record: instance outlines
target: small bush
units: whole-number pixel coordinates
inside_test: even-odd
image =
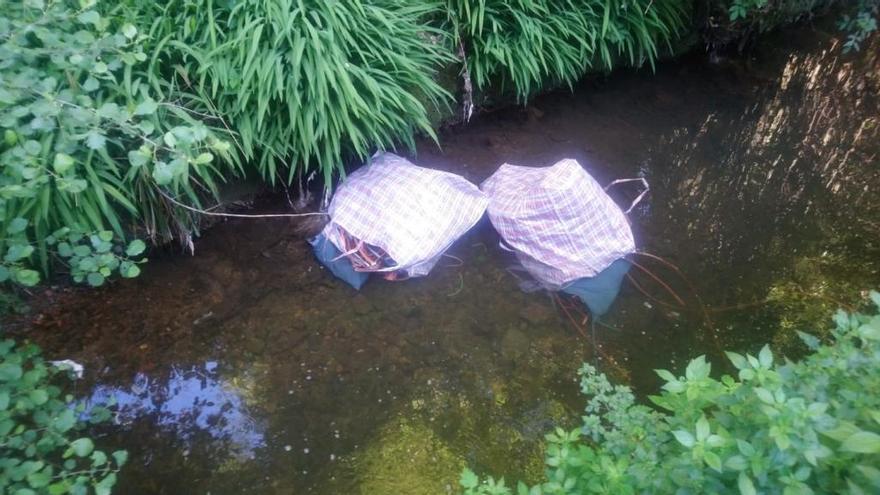
[[[55,384],[65,373],[42,359],[38,347],[31,345],[18,346],[11,340],[2,340],[0,344],[0,489],[5,493],[20,495],[60,494],[83,495],[89,493],[108,495],[115,484],[117,473],[128,457],[126,451],[115,451],[111,455],[96,449],[93,440],[80,432],[88,425],[82,418],[85,413],[83,405],[75,405],[71,396],[63,396],[60,388]],[[87,413],[91,424],[106,420],[110,414],[107,409],[94,408]]]
[[[880,14],[880,0],[859,0],[851,13],[844,14],[839,23],[839,28],[846,34],[847,38],[844,44],[844,52],[858,51],[870,35],[877,31],[877,21]]]
[[[518,494],[738,493],[744,495],[759,493],[807,494],[812,493],[877,493],[880,489],[880,329],[880,311],[871,315],[838,313],[832,343],[822,344],[813,336],[801,334],[812,353],[801,361],[780,363],[766,345],[757,356],[728,353],[737,376],[723,375],[719,380],[710,376],[711,366],[702,356],[690,362],[682,378],[662,369],[658,373],[665,381],[662,394],[650,398],[659,410],[636,403],[632,391],[626,386],[614,386],[591,366],[585,365],[581,371],[581,391],[589,397],[582,427],[568,433],[560,429],[548,435],[546,482],[530,488],[520,483]],[[481,480],[468,469],[460,479],[467,495],[511,494],[502,480]],[[880,309],[880,294],[874,292],[871,297]]]
[[[116,254],[125,250],[125,239],[137,230],[159,240],[175,234],[187,235],[196,225],[191,217],[168,202],[167,197],[185,196],[192,204],[217,193],[216,183],[236,171],[227,160],[214,160],[215,154],[227,159],[227,145],[183,107],[184,95],[176,94],[173,100],[162,100],[138,74],[148,59],[142,48],[144,34],[112,12],[102,15],[96,0],[28,0],[0,3],[0,67],[0,125],[4,134],[0,149],[0,239],[0,281],[8,280],[29,286],[38,283],[40,270],[46,274],[54,260],[67,265],[73,256],[55,251],[66,244],[81,258],[70,270],[76,279],[100,286],[105,277],[124,266]],[[122,275],[135,276],[137,269],[125,264]]]

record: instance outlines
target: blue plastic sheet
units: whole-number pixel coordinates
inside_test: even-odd
[[[574,295],[581,299],[593,315],[598,317],[603,315],[607,312],[619,293],[623,278],[631,266],[629,262],[621,258],[614,262],[594,277],[587,277],[576,280],[562,290],[563,292]]]
[[[319,262],[333,273],[336,277],[345,282],[356,290],[360,289],[369,277],[369,273],[355,271],[347,257],[340,257],[341,253],[333,243],[329,242],[323,234],[321,234],[309,240],[313,248],[314,253]]]

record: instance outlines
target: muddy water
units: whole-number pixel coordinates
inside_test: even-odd
[[[623,177],[646,177],[652,188],[647,200],[630,215],[639,246],[676,264],[681,273],[647,259],[642,262],[679,294],[684,306],[638,269],[634,273],[644,293],[629,282],[594,339],[582,337],[545,294],[522,294],[506,269],[513,261],[496,248],[497,237],[485,221],[454,245],[448,258],[428,278],[397,283],[372,280],[358,293],[337,282],[314,262],[298,223],[278,220],[229,221],[213,228],[196,244],[196,257],[157,252],[142,277],[99,291],[61,291],[51,295],[53,306],[41,309],[27,335],[44,346],[51,357],[77,359],[88,369],[79,394],[99,401],[112,397],[119,403],[115,424],[101,431],[102,443],[127,447],[132,459],[122,474],[119,494],[345,493],[384,494],[441,494],[455,491],[458,472],[465,465],[532,482],[541,474],[541,437],[549,427],[576,425],[581,403],[574,378],[581,362],[594,360],[616,380],[631,384],[642,394],[656,390],[653,368],[682,369],[688,358],[726,348],[755,351],[763,341],[796,355],[793,330],[816,328],[833,307],[860,304],[863,289],[880,286],[880,218],[878,148],[880,141],[880,65],[876,41],[857,55],[842,56],[835,36],[814,28],[799,28],[766,40],[753,59],[708,64],[698,55],[661,67],[656,74],[625,73],[539,98],[530,107],[494,111],[441,134],[442,152],[425,142],[415,161],[482,181],[502,162],[542,167],[564,157],[578,158],[602,183]],[[614,193],[622,204],[633,197],[625,187]]]

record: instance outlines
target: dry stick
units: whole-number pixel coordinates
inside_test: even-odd
[[[325,212],[313,212],[293,214],[243,214],[221,213],[212,212],[192,207],[179,202],[170,196],[161,189],[158,189],[161,195],[176,205],[190,211],[204,215],[213,216],[239,218],[291,218],[311,216],[329,216],[329,214]]]

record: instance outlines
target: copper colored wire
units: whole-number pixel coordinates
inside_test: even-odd
[[[697,290],[690,281],[676,265],[661,257],[648,253],[639,251],[631,254],[640,255],[652,259],[670,268],[683,280],[698,303],[700,311],[712,337],[712,341],[720,354],[722,347],[715,332],[715,327],[708,310]],[[681,298],[671,289],[671,287],[646,268],[629,258],[628,261],[639,268],[666,289],[681,305],[681,309],[687,309],[687,306]],[[639,291],[647,297],[651,298],[634,280],[630,275],[630,280]],[[658,299],[650,298],[658,302]]]
[[[633,260],[629,260],[629,262],[641,270],[645,273],[664,288],[665,288],[670,295],[683,307],[687,305],[682,298],[667,284],[655,274],[643,266]]]

